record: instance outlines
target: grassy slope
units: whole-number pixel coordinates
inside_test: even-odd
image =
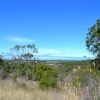
[[[78,89],[70,87],[63,87],[61,91],[57,91],[50,89],[52,90],[47,91],[43,91],[38,89],[39,88],[34,85],[36,84],[33,84],[33,87],[37,87],[33,89],[34,90],[28,89],[28,90],[21,88],[18,87],[17,84],[10,80],[4,80],[6,81],[1,81],[0,84],[0,100],[77,100],[78,98],[79,93],[80,91]]]
[[[98,83],[94,82],[97,84],[95,84],[90,80],[88,85],[82,88],[73,86],[69,83],[68,85],[68,81],[71,79],[72,75],[71,77],[70,75],[66,77],[66,81],[65,85],[60,89],[62,90],[55,90],[51,89],[48,91],[43,91],[38,88],[38,83],[33,81],[26,81],[22,79],[18,79],[18,82],[23,83],[21,84],[25,83],[27,88],[24,87],[24,85],[20,86],[16,83],[11,80],[1,80],[0,83],[0,100],[99,100],[98,95],[100,95],[100,85],[98,80]],[[77,71],[78,73],[83,70],[79,70],[81,71]],[[97,90],[98,88],[98,92]]]
[[[63,87],[61,87],[61,90],[55,90],[51,89],[48,91],[43,91],[38,88],[38,83],[33,81],[28,81],[24,79],[18,78],[18,82],[22,84],[20,86],[19,84],[7,79],[8,80],[0,80],[0,100],[100,100],[99,96],[97,95],[100,95],[100,80],[95,74],[93,70],[91,72],[90,69],[83,68],[83,69],[76,70],[76,72],[71,72],[66,76],[65,83]],[[85,84],[87,85],[81,87],[79,86],[80,82],[84,82],[84,81],[88,83],[89,84]],[[73,82],[77,82],[73,85],[75,85],[79,84],[78,85],[77,87],[73,86],[72,87]],[[88,80],[84,80],[85,77]],[[25,83],[25,87],[24,85],[23,83]],[[78,79],[78,83],[77,81]]]

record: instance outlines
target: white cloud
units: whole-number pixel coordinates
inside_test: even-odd
[[[24,42],[28,42],[29,43],[35,41],[32,39],[25,38],[19,37],[10,37],[10,40],[17,42],[24,43]]]
[[[50,49],[42,48],[38,50],[40,51],[39,52],[43,54],[56,54],[61,53],[61,51],[56,49]]]

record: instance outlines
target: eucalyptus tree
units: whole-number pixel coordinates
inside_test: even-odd
[[[30,44],[28,45],[21,45],[23,46],[19,45],[14,45],[16,46],[10,49],[10,50],[13,56],[13,59],[19,61],[19,62],[25,60],[29,61],[30,59],[31,61],[34,56],[34,53],[38,53],[38,51],[33,43],[32,45]]]
[[[26,69],[22,68],[25,67],[25,63],[30,63],[33,59],[34,58],[35,60],[34,53],[38,53],[38,51],[34,44],[29,44],[27,45],[16,45],[12,48],[10,50],[12,54],[12,58],[17,65],[19,66],[21,72],[24,72],[22,71]],[[30,67],[31,69],[31,64]],[[19,64],[17,64],[17,63],[18,63]]]
[[[95,24],[89,28],[88,27],[88,32],[86,38],[86,46],[88,51],[96,57],[96,59],[99,59],[100,61],[100,20],[99,18],[96,22],[96,24]]]

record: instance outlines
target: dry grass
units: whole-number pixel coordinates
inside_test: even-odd
[[[95,97],[93,98],[95,99],[84,99],[84,96],[83,95],[86,93],[86,94],[89,98],[91,96],[88,90],[88,87],[82,88],[78,87],[74,87],[69,84],[65,84],[61,89],[62,90],[57,89],[59,90],[50,89],[49,91],[43,91],[38,88],[38,83],[33,81],[27,81],[19,78],[18,81],[18,82],[23,83],[25,83],[27,87],[28,88],[22,88],[19,86],[20,85],[16,83],[11,80],[1,80],[0,83],[0,100],[99,100],[97,97],[95,88],[94,88],[93,92]],[[100,92],[100,88],[99,90],[100,84],[98,87],[99,91],[98,93]],[[83,99],[81,98],[82,99],[78,99],[82,96],[83,96]],[[67,78],[70,79],[70,78],[71,77]]]
[[[0,81],[0,100],[78,100],[78,98],[80,94],[80,90],[78,90],[78,89],[66,86],[65,86],[60,90],[56,91],[58,90],[54,90],[52,89],[48,91],[44,91],[40,90],[36,85],[35,87],[36,83],[32,83],[35,88],[31,89],[29,88],[28,90],[21,88],[19,88],[19,86],[17,84],[10,80],[4,80]],[[28,83],[27,83],[28,85],[30,84]]]

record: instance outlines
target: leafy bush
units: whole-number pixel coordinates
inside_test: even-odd
[[[53,77],[42,77],[39,82],[40,85],[39,85],[41,89],[49,89],[50,87],[54,88],[57,87],[57,83]]]
[[[44,76],[49,77],[55,77],[56,78],[58,74],[56,70],[52,67],[48,65],[44,64],[36,64],[38,65],[34,66],[34,70],[33,71],[34,75],[36,75],[39,81],[41,78],[42,77]]]
[[[38,78],[40,87],[42,89],[52,87],[56,87],[57,83],[57,78],[58,74],[56,70],[54,70],[51,66],[44,64],[36,64],[38,65],[34,66],[34,75]]]

